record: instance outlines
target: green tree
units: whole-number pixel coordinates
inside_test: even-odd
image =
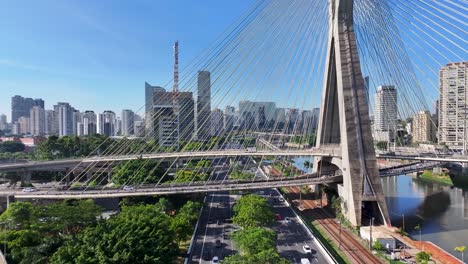
[[[28,228],[33,221],[33,217],[34,211],[33,213],[34,206],[29,202],[14,202],[16,203],[11,203],[7,210],[0,215],[0,222],[9,223],[8,226],[13,226],[23,229]]]
[[[124,264],[129,263],[173,263],[178,253],[178,249],[174,240],[175,234],[170,228],[170,217],[166,215],[153,205],[138,205],[140,206],[123,207],[120,214],[106,221],[99,222],[97,226],[88,228],[74,239],[68,240],[51,258],[50,263],[116,263],[120,263]]]
[[[66,200],[58,203],[54,203],[47,206],[39,207],[36,211],[36,218],[41,220],[35,223],[35,228],[36,228],[43,232],[59,232],[63,235],[75,234],[85,227],[96,223],[98,217],[102,211],[102,207],[98,206],[90,199],[86,200]]]
[[[20,142],[10,141],[5,141],[7,142],[0,143],[0,152],[6,152],[10,153],[21,152],[25,150],[25,146],[24,144]]]
[[[427,264],[431,259],[431,255],[428,253],[424,251],[420,251],[420,252],[416,254],[416,262],[418,263],[422,263]]]
[[[163,197],[159,199],[158,203],[156,203],[155,207],[162,212],[166,213],[167,214],[173,210],[174,208],[174,207],[171,201],[165,197]]]
[[[270,249],[257,253],[259,254],[251,255],[244,255],[236,254],[228,257],[223,260],[223,264],[239,264],[251,263],[274,264],[286,264],[290,263],[288,260],[281,257],[279,255],[274,249]]]
[[[382,150],[387,150],[388,146],[388,142],[384,141],[378,141],[376,145],[377,149]]]
[[[250,194],[242,197],[238,200],[233,209],[235,213],[233,220],[234,223],[244,228],[255,227],[267,226],[274,221],[274,214],[272,209],[269,203],[264,198],[254,194]]]
[[[162,170],[158,168],[158,163],[155,161],[140,159],[135,159],[137,160],[132,160],[122,163],[114,168],[112,178],[112,182],[119,185],[122,185],[130,182],[138,184],[143,184],[154,183],[158,182],[160,178],[163,174]]]
[[[273,248],[275,248],[276,234],[274,231],[267,229],[259,227],[249,228],[243,229],[237,232],[233,235],[233,239],[239,247],[243,254],[248,255],[254,255],[266,250]]]

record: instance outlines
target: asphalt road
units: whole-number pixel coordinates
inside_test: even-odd
[[[226,223],[226,219],[232,218],[232,207],[236,200],[242,196],[238,194],[230,194],[227,192],[212,193],[208,194],[206,198],[204,208],[200,218],[197,232],[195,236],[191,257],[192,263],[211,263],[212,258],[216,256],[221,260],[230,255],[238,253],[228,235],[232,233],[237,227],[230,223]],[[307,258],[313,263],[327,263],[321,252],[319,251],[313,239],[311,238],[295,216],[291,208],[287,206],[285,202],[279,201],[280,195],[277,190],[273,189],[258,190],[256,193],[266,198],[273,206],[275,214],[279,214],[282,220],[276,221],[272,228],[278,234],[277,249],[280,255],[294,263],[300,263],[301,258]],[[226,177],[226,171],[217,173],[212,177],[220,180]],[[304,253],[303,248],[304,243],[309,245],[312,250],[311,254]],[[285,217],[289,217],[292,221],[286,224]],[[218,246],[216,240],[220,240]]]
[[[311,238],[308,234],[305,228],[299,221],[290,207],[283,201],[279,201],[280,195],[276,189],[263,190],[264,196],[273,204],[275,213],[280,215],[281,219],[274,224],[273,229],[278,234],[277,241],[277,249],[280,255],[294,263],[300,263],[301,258],[308,258],[311,263],[327,263],[327,262],[323,255],[319,250],[315,242],[315,238]],[[303,251],[303,247],[306,243],[311,249],[312,253],[307,254]],[[285,217],[289,217],[291,221],[289,223],[285,221]]]
[[[192,263],[211,263],[211,261],[214,256],[218,256],[220,260],[224,259],[227,256],[232,255],[237,253],[233,247],[232,241],[229,239],[228,235],[236,229],[232,223],[227,223],[226,219],[230,219],[232,215],[232,207],[235,201],[240,198],[240,195],[229,194],[227,190],[226,192],[212,193],[207,194],[202,214],[199,220],[199,226],[195,238],[191,256]],[[218,173],[214,173],[213,179],[221,180],[226,177],[226,171]],[[216,240],[220,240],[218,246]]]

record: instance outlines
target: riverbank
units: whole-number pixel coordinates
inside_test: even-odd
[[[426,181],[436,182],[441,184],[448,185],[452,186],[453,184],[451,177],[447,174],[443,173],[435,173],[432,171],[426,170],[419,176],[417,177],[420,179]]]

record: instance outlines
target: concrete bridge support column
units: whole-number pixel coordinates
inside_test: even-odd
[[[113,181],[112,180],[112,176],[113,170],[112,172],[112,167],[111,167],[107,168],[108,183],[109,182]]]
[[[88,171],[85,173],[86,177],[86,181],[88,181],[92,178],[93,174],[91,171]]]
[[[31,178],[32,172],[30,171],[24,171],[21,175],[21,183],[22,185],[26,183],[26,184],[30,184],[31,182]]]
[[[15,196],[9,195],[10,196],[6,196],[7,206],[7,208],[9,208],[11,203],[15,202]]]

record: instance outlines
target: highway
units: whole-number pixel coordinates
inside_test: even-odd
[[[212,258],[216,256],[221,260],[230,255],[238,253],[229,236],[233,232],[239,228],[226,220],[232,217],[232,207],[236,201],[242,196],[236,193],[231,194],[227,191],[222,192],[212,193],[207,195],[202,213],[199,222],[198,229],[195,235],[192,252],[189,258],[194,263],[211,263]],[[295,216],[291,208],[287,206],[285,202],[280,200],[280,195],[278,191],[274,189],[256,190],[256,193],[263,196],[272,204],[275,214],[279,214],[283,218],[273,224],[272,229],[278,234],[277,249],[280,255],[294,263],[300,263],[300,259],[306,257],[313,263],[327,263],[324,257],[317,247],[313,238],[309,237],[307,232]],[[226,172],[214,173],[213,180],[221,180],[226,177]],[[312,254],[305,254],[302,248],[304,244],[309,245],[312,250]],[[292,221],[288,223],[283,219],[288,216]]]

